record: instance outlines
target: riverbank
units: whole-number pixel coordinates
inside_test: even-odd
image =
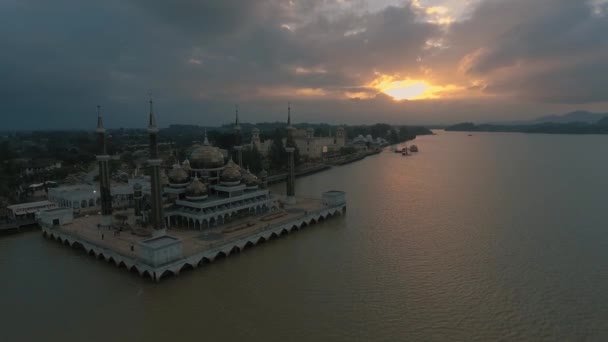
[[[311,163],[303,164],[297,167],[295,173],[296,178],[310,175],[329,170],[334,166],[338,166],[347,164],[364,159],[369,156],[381,153],[384,149],[379,147],[380,148],[374,148],[366,151],[362,151],[349,155],[326,159],[323,163]],[[281,173],[269,176],[267,180],[269,184],[273,184],[287,180],[287,175],[286,171]]]

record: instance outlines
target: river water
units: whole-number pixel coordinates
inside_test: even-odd
[[[297,180],[297,195],[315,197],[328,188],[347,191],[348,214],[267,243],[156,284],[40,236],[39,231],[0,237],[0,341],[60,340],[65,341],[164,341],[168,340],[215,341],[373,341],[440,340],[486,341],[493,340],[608,340],[608,153],[608,136],[535,135],[500,133],[441,132],[415,140],[421,152],[408,158],[388,151],[358,162]]]

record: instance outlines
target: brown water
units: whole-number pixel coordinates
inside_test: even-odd
[[[422,151],[411,158],[388,152],[296,181],[298,195],[317,196],[327,188],[347,191],[348,214],[245,251],[156,285],[84,254],[43,238],[36,232],[0,238],[0,341],[62,340],[67,341],[149,341],[178,340],[232,341],[236,340],[279,341],[528,340],[608,340],[608,171],[608,136],[572,136],[505,134],[474,134],[440,132],[437,136],[420,137],[416,142]]]

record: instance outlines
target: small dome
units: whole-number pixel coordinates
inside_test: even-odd
[[[268,175],[267,171],[265,169],[261,169],[263,170],[259,173],[259,177],[267,177]]]
[[[257,128],[253,128],[252,131],[252,133],[260,133],[260,130]]]
[[[257,177],[253,174],[247,169],[243,174],[242,179],[244,184],[249,187],[256,186],[257,186],[259,182]]]
[[[188,172],[184,169],[178,164],[174,164],[173,168],[169,173],[169,180],[171,184],[183,184],[187,182],[189,177]]]
[[[236,182],[240,182],[242,176],[240,167],[236,164],[234,163],[232,159],[230,159],[230,160],[222,172],[220,180],[223,182],[231,183]]]
[[[160,177],[161,185],[165,185],[169,184],[169,180],[167,175],[163,168],[161,171]]]
[[[186,197],[189,198],[199,198],[205,196],[207,196],[207,186],[196,177],[195,178],[192,182],[186,189]]]
[[[191,168],[189,159],[185,159],[182,163],[182,167],[188,174],[191,170]]]
[[[142,185],[140,183],[136,183],[133,185],[133,189],[136,190],[142,190]]]

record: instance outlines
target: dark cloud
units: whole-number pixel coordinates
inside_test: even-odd
[[[584,1],[558,0],[482,0],[466,21],[454,23],[449,28],[424,21],[424,10],[407,2],[372,12],[365,11],[366,0],[275,0],[241,1],[182,0],[178,1],[144,0],[89,2],[70,0],[6,0],[0,4],[0,112],[8,128],[61,128],[90,127],[94,122],[95,104],[103,104],[109,126],[139,126],[145,119],[147,93],[151,91],[158,100],[159,115],[166,111],[166,124],[173,122],[216,124],[228,121],[234,102],[239,102],[252,121],[282,119],[284,102],[289,99],[299,102],[307,119],[331,121],[406,120],[434,122],[476,110],[470,101],[441,100],[397,103],[366,85],[379,74],[425,79],[440,85],[454,84],[475,94],[483,92],[519,101],[547,103],[549,109],[556,103],[580,103],[608,101],[605,81],[608,23],[600,8]],[[345,100],[344,93],[360,94],[360,100]],[[448,108],[451,114],[428,114]]]
[[[591,101],[608,101],[608,94],[600,90],[608,86],[608,80],[599,76],[608,68],[608,34],[608,18],[593,11],[592,2],[564,0],[517,0],[503,1],[491,0],[482,3],[474,12],[470,20],[454,25],[450,34],[451,43],[454,47],[451,58],[461,56],[460,62],[461,70],[471,77],[484,78],[487,82],[486,91],[496,94],[508,94],[517,98],[572,103],[585,103]]]

